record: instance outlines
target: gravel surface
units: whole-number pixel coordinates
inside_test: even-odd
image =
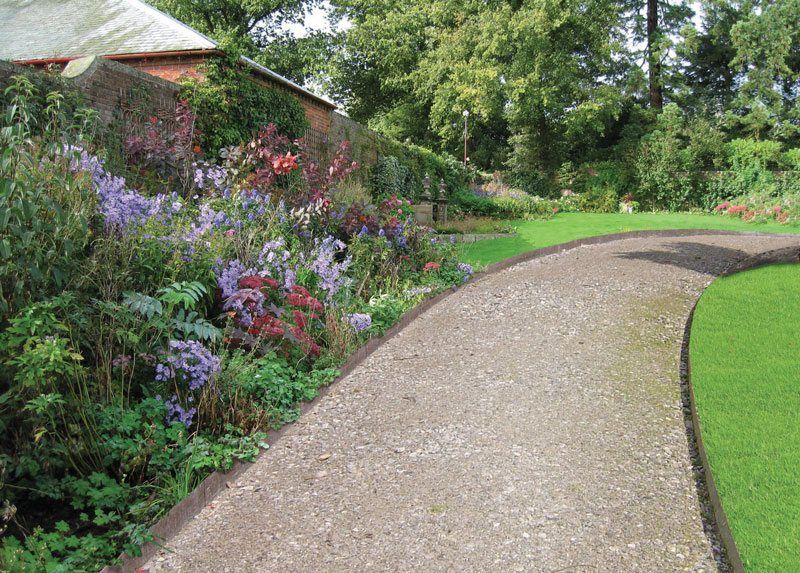
[[[695,299],[716,274],[751,254],[800,244],[800,237],[697,236],[666,239],[628,239],[577,249],[523,263],[469,285],[432,308],[378,350],[332,389],[236,482],[186,526],[148,564],[149,571],[539,571],[543,572],[724,571],[695,474],[682,402],[679,364],[683,327]]]

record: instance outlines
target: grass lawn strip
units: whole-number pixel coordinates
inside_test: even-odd
[[[698,304],[693,323],[690,344],[692,378],[703,439],[719,494],[745,567],[752,572],[800,572],[800,446],[800,288],[800,265],[778,265],[748,271],[719,279],[708,288]]]
[[[737,218],[714,215],[679,213],[600,214],[596,213],[561,213],[550,219],[542,219],[514,222],[518,234],[513,237],[488,240],[460,246],[461,259],[472,264],[487,265],[528,251],[597,235],[643,230],[684,229],[723,230],[793,234],[800,233],[800,225],[783,225],[776,223],[757,224],[744,222]]]

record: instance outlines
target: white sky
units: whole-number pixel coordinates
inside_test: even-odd
[[[337,30],[340,31],[346,29],[350,26],[349,22],[343,21],[334,27],[328,16],[328,12],[330,8],[329,3],[325,2],[320,6],[317,6],[307,12],[303,23],[287,24],[285,29],[291,32],[294,37],[303,37],[314,31],[318,31],[322,30],[327,31]]]

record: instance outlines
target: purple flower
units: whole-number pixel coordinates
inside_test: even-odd
[[[467,282],[474,272],[473,267],[467,263],[459,262],[457,265],[457,270],[465,275],[462,281]]]
[[[173,395],[170,399],[164,402],[167,408],[166,423],[170,424],[175,422],[179,422],[183,424],[188,428],[190,427],[197,410],[193,407],[186,409],[182,406],[177,395]]]
[[[429,286],[422,286],[418,287],[413,287],[405,291],[405,296],[410,299],[419,296],[427,294],[432,292],[433,288]]]
[[[64,150],[65,154],[71,154],[70,167],[73,172],[85,172],[91,175],[93,187],[99,198],[99,209],[104,217],[106,228],[119,233],[127,232],[152,220],[166,222],[182,207],[181,203],[174,198],[160,193],[153,197],[147,197],[134,190],[128,189],[124,178],[111,175],[105,171],[102,160],[90,155],[79,146],[65,146]]]
[[[186,384],[190,390],[198,390],[207,384],[211,378],[220,369],[220,359],[214,355],[198,341],[186,341],[172,340],[169,344],[169,350],[163,358],[161,363],[157,364],[155,368],[156,373],[155,380],[161,382],[168,382],[172,380]]]
[[[240,260],[234,259],[227,264],[219,273],[217,277],[218,286],[221,290],[223,299],[227,299],[239,290],[238,284],[240,279],[245,276],[249,276],[257,274],[257,270],[252,268],[248,269]]]
[[[354,328],[356,332],[361,332],[371,327],[372,323],[372,319],[369,314],[361,313],[353,313],[345,316],[345,320]]]
[[[345,249],[346,244],[330,235],[321,241],[317,240],[315,244],[315,251],[311,254],[314,258],[309,267],[320,279],[319,287],[327,292],[329,300],[339,291],[346,281],[345,273],[351,264],[351,258],[347,257],[343,260],[337,261],[337,255]]]

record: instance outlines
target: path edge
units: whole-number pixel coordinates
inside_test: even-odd
[[[781,234],[699,229],[632,231],[587,237],[522,253],[490,265],[473,275],[472,279],[462,285],[453,286],[433,297],[426,299],[403,315],[398,322],[381,336],[371,338],[348,358],[339,370],[340,374],[329,384],[321,388],[313,400],[300,404],[300,417],[311,410],[325,397],[332,387],[356,368],[381,346],[396,336],[412,321],[446,298],[460,289],[522,263],[582,247],[608,243],[620,240],[642,238],[676,238],[690,236],[750,236],[785,237]],[[155,540],[140,546],[140,556],[120,555],[121,563],[104,567],[100,573],[134,573],[143,566],[186,524],[192,519],[222,491],[244,473],[254,462],[244,462],[237,460],[228,472],[215,471],[206,477],[187,497],[171,508],[169,512],[148,530]],[[709,484],[713,484],[705,452],[700,443],[699,423],[697,419],[692,390],[689,383],[692,422],[698,424],[695,428],[704,474]],[[293,424],[289,423],[276,430],[270,430],[263,441],[271,448]],[[726,531],[731,534],[715,489],[713,497],[709,492],[716,521],[718,506]],[[731,535],[730,539],[734,553],[728,553],[739,557]],[[688,329],[694,312],[695,304],[690,314]],[[720,276],[737,271],[727,269]],[[738,569],[734,568],[734,573],[743,573],[745,569]],[[268,448],[259,452],[259,458],[267,452]],[[724,550],[729,551],[723,535]],[[687,377],[689,372],[687,347]],[[717,522],[718,529],[722,530],[721,525]]]

